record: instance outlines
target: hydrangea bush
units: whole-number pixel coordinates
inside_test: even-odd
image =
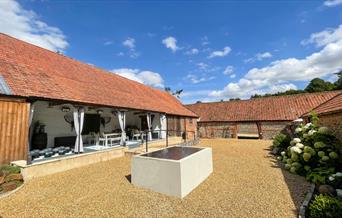
[[[309,180],[318,184],[325,184],[330,176],[338,170],[342,155],[340,150],[341,142],[332,134],[331,130],[326,127],[318,127],[318,119],[316,116],[311,123],[303,124],[298,126],[295,130],[295,137],[292,138],[286,150],[281,152],[281,155],[276,158],[285,164],[285,169],[289,170],[292,173],[303,175]]]

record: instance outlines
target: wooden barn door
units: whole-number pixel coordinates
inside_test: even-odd
[[[237,130],[237,134],[239,138],[259,138],[259,129],[257,123],[253,122],[240,122],[242,123],[238,123]]]
[[[29,126],[28,122],[29,116],[29,103],[18,101],[13,101],[6,99],[0,99],[0,164],[5,164],[15,160],[26,160],[28,153],[28,136]]]

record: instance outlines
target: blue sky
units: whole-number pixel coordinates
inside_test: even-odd
[[[235,97],[248,98],[251,94],[281,91],[291,88],[303,88],[311,78],[318,77],[334,80],[333,73],[342,68],[342,0],[320,1],[167,1],[41,1],[24,0],[16,1],[0,1],[0,31],[51,50],[58,50],[73,58],[105,69],[157,88],[170,87],[174,90],[183,88],[184,92],[180,99],[185,103],[190,103],[198,100],[213,101]]]

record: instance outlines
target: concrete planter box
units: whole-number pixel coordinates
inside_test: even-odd
[[[133,155],[131,167],[131,180],[133,184],[139,187],[145,188],[164,194],[181,198],[185,197],[188,194],[209,176],[213,172],[212,155],[212,149],[207,147],[183,147],[175,146],[148,153],[134,156]],[[176,156],[168,155],[174,151],[178,150]]]
[[[69,156],[62,157],[55,159],[38,162],[30,165],[22,165],[20,166],[14,162],[11,163],[20,167],[21,167],[21,173],[26,181],[39,177],[53,174],[76,168],[81,167],[100,162],[105,161],[124,156],[124,147],[116,147],[100,151],[88,152],[90,153],[77,154]]]

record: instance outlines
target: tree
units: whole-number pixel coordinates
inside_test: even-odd
[[[177,97],[178,98],[180,98],[180,96],[183,91],[183,89],[177,90],[174,92],[173,93],[170,87],[165,87],[164,90],[170,94]]]
[[[264,96],[257,94],[255,94],[251,96],[251,99],[256,98],[264,97]]]
[[[169,93],[171,93],[171,88],[169,87],[165,87],[164,90]]]
[[[334,86],[335,84],[335,89],[338,90],[342,90],[342,71],[339,72],[335,74],[338,76],[338,80],[336,82],[335,80]]]
[[[179,89],[181,90],[177,90],[171,94],[175,96],[178,98],[180,98],[180,96],[183,91],[183,89]]]
[[[304,90],[311,93],[315,92],[330,91],[334,89],[335,87],[336,86],[332,83],[327,81],[325,81],[319,78],[315,78],[310,81],[310,82]]]
[[[300,90],[295,90],[291,89],[283,92],[279,92],[272,94],[268,94],[268,93],[263,95],[257,94],[252,95],[250,99],[256,98],[274,96],[278,96],[291,95],[309,92],[311,93],[314,92],[318,92],[336,90],[342,90],[342,71],[339,72],[335,74],[338,76],[338,80],[333,83],[317,78],[312,79],[305,89],[304,90],[298,89]]]

